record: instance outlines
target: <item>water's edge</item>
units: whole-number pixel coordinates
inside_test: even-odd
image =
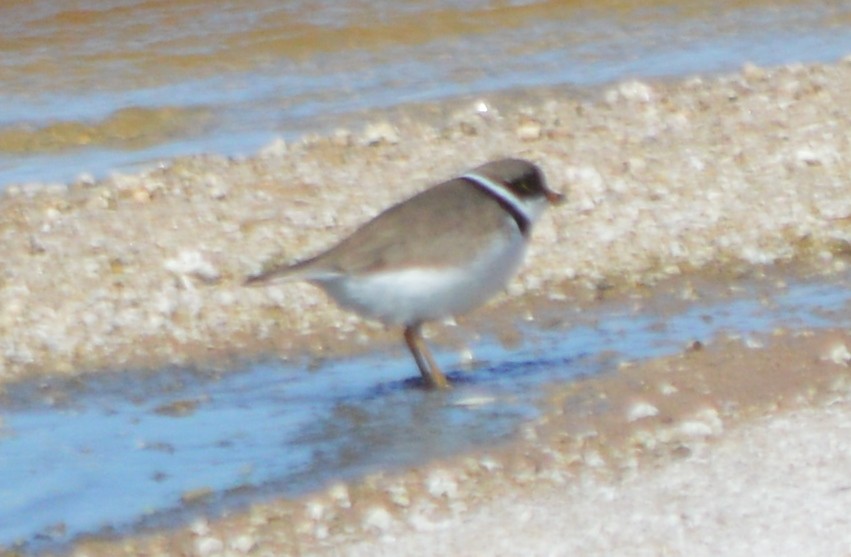
[[[698,288],[693,301],[673,300],[669,288],[630,302],[599,306],[583,313],[551,314],[546,329],[526,325],[522,346],[508,349],[491,340],[473,347],[475,359],[469,370],[452,373],[457,386],[450,394],[428,393],[406,379],[412,368],[406,356],[390,358],[383,354],[328,362],[314,372],[265,361],[226,373],[197,370],[104,373],[84,379],[40,379],[13,386],[5,393],[1,415],[0,459],[6,472],[0,480],[0,546],[21,546],[30,551],[60,547],[82,534],[171,525],[200,513],[214,514],[259,500],[298,496],[334,481],[358,478],[372,471],[402,468],[506,441],[524,424],[538,416],[540,399],[556,385],[616,369],[619,363],[676,353],[694,341],[709,345],[718,335],[739,336],[751,344],[780,326],[787,329],[849,326],[846,308],[851,296],[845,276],[840,280],[788,282],[776,278]],[[453,355],[442,353],[440,357],[452,366]]]

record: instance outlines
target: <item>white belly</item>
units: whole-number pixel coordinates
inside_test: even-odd
[[[525,239],[519,233],[502,236],[476,258],[463,267],[425,268],[411,268],[404,270],[383,272],[360,276],[339,277],[315,282],[342,306],[387,324],[410,324],[437,319],[466,312],[480,305],[504,288],[510,278],[516,273],[525,253]]]

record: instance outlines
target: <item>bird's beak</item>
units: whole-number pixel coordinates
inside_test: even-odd
[[[547,200],[550,204],[555,205],[559,205],[563,203],[565,199],[564,194],[551,190],[547,190],[545,194]]]

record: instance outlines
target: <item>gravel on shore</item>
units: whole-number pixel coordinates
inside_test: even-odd
[[[311,137],[291,145],[278,140],[255,157],[235,160],[208,155],[176,160],[146,172],[58,185],[25,184],[8,187],[0,199],[0,248],[4,253],[0,289],[0,383],[36,373],[69,373],[214,361],[228,355],[264,352],[282,356],[358,349],[385,334],[380,329],[334,307],[318,290],[302,284],[248,290],[241,281],[271,259],[294,260],[318,251],[391,204],[483,161],[507,155],[526,157],[542,165],[552,188],[568,193],[568,203],[548,215],[537,229],[526,266],[497,305],[526,294],[565,298],[622,284],[635,286],[691,270],[738,264],[768,264],[801,256],[813,258],[828,270],[849,247],[851,202],[846,183],[851,171],[851,60],[832,65],[794,65],[773,69],[748,66],[734,75],[649,83],[629,80],[582,99],[553,90],[546,100],[476,101],[447,115],[440,124],[411,116],[373,123],[356,132],[340,130],[328,137]]]

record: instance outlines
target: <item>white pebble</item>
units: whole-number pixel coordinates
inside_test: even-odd
[[[460,350],[459,353],[459,361],[462,366],[469,367],[473,363],[475,359],[474,354],[471,349],[468,347]]]
[[[760,349],[764,347],[764,343],[761,341],[752,337],[745,338],[745,346],[751,349]]]
[[[653,94],[653,89],[648,85],[639,81],[629,81],[619,85],[619,92],[625,99],[646,102],[651,101]]]
[[[682,421],[677,427],[680,434],[686,437],[710,437],[720,435],[723,431],[723,423],[717,411],[709,408],[705,408],[697,413],[690,419]]]
[[[375,145],[383,143],[392,144],[397,144],[400,140],[397,130],[389,122],[384,121],[373,123],[368,124],[364,129],[363,136],[364,143],[367,145]]]
[[[315,521],[321,519],[325,509],[325,506],[321,502],[315,501],[309,501],[306,506],[306,510],[307,516],[311,519]]]
[[[203,536],[209,534],[210,530],[208,522],[204,519],[197,519],[190,525],[190,530],[194,535],[199,536]]]
[[[444,497],[448,499],[454,498],[458,492],[458,483],[448,471],[442,470],[436,470],[431,473],[426,481],[426,488],[430,495],[437,498]]]
[[[685,420],[678,425],[677,429],[679,433],[686,437],[708,437],[712,436],[712,429],[707,423],[697,420]]]
[[[502,469],[502,465],[491,457],[483,457],[479,462],[479,466],[484,470],[488,472],[496,471]]]
[[[651,403],[644,401],[636,401],[628,407],[626,414],[626,418],[628,422],[634,422],[646,418],[655,416],[659,414],[659,409]]]
[[[195,250],[184,250],[179,253],[177,257],[166,260],[163,265],[166,270],[175,274],[183,276],[194,275],[206,281],[216,281],[220,276],[219,271],[208,261],[204,257],[201,253]]]
[[[261,157],[279,157],[287,153],[289,149],[286,142],[282,137],[276,138],[266,146],[261,149],[259,153]]]
[[[522,141],[532,141],[540,139],[542,135],[542,126],[540,123],[533,121],[527,121],[518,126],[515,133],[518,139]]]
[[[492,110],[488,103],[484,100],[480,99],[474,103],[473,108],[475,112],[482,115],[486,114]]]
[[[668,396],[678,393],[678,388],[670,383],[664,382],[659,385],[658,389],[661,394]]]
[[[796,151],[795,155],[797,160],[802,163],[807,164],[816,164],[820,163],[819,158],[815,152],[808,148],[801,148]]]
[[[351,502],[348,487],[342,483],[338,483],[329,488],[329,494],[339,507],[344,508],[351,508]]]
[[[411,501],[407,488],[403,485],[399,484],[400,485],[393,485],[386,490],[390,498],[391,502],[400,507],[406,507],[410,505]]]
[[[200,557],[209,557],[221,554],[224,549],[224,544],[220,539],[212,537],[206,536],[198,539],[195,543],[195,552]]]
[[[224,199],[228,194],[228,188],[224,180],[214,173],[208,173],[205,177],[205,183],[208,193],[211,198],[218,200]]]
[[[256,540],[251,535],[243,534],[230,541],[229,545],[231,549],[239,553],[246,554],[256,547]]]
[[[383,506],[373,506],[366,511],[362,523],[364,529],[381,533],[386,532],[392,525],[394,520],[391,514]]]
[[[826,355],[821,359],[830,361],[838,365],[847,366],[850,360],[851,362],[851,353],[844,343],[838,342],[829,348]]]
[[[90,185],[94,184],[96,180],[95,179],[94,175],[89,172],[82,172],[77,176],[76,181],[81,184]]]

